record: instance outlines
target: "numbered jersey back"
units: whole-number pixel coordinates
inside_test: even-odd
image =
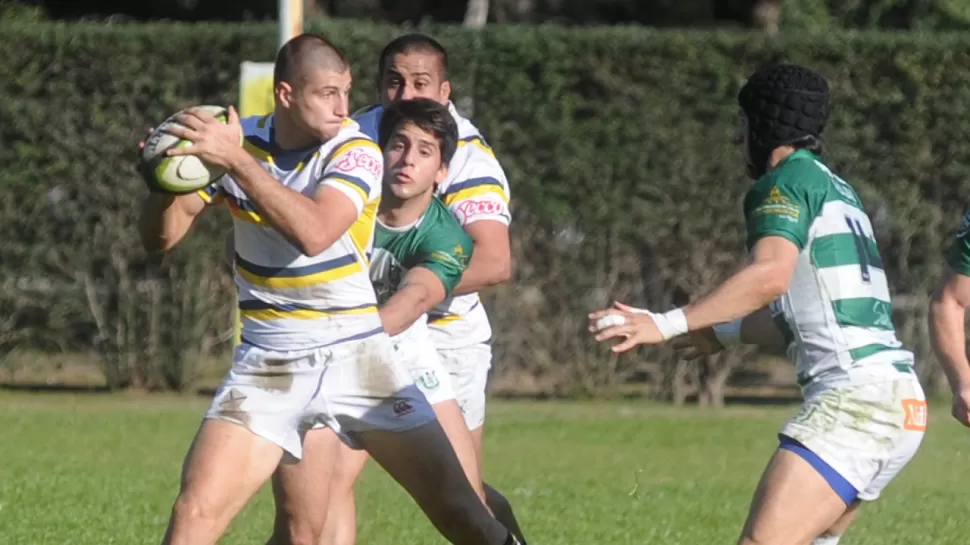
[[[745,205],[751,244],[758,238],[776,234],[790,239],[800,247],[798,262],[788,291],[774,306],[784,318],[782,324],[791,340],[790,349],[795,360],[799,383],[803,388],[857,384],[912,372],[913,356],[897,338],[892,318],[892,307],[889,286],[870,220],[853,188],[830,170],[811,152],[801,149],[756,184]]]

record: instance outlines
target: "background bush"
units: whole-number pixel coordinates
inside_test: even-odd
[[[456,102],[479,126],[507,170],[513,193],[515,279],[485,295],[495,334],[494,388],[546,394],[641,392],[679,402],[698,396],[702,402],[720,403],[725,383],[739,387],[770,384],[775,376],[765,355],[739,351],[695,365],[676,361],[666,349],[646,349],[618,360],[589,341],[585,313],[617,299],[659,310],[707,291],[739,265],[743,249],[741,199],[749,183],[733,140],[737,120],[736,91],[750,73],[764,62],[784,60],[808,64],[829,77],[836,102],[827,134],[827,162],[857,189],[871,214],[898,306],[896,322],[906,343],[918,352],[920,372],[931,388],[941,384],[926,339],[924,311],[947,245],[970,194],[966,136],[970,130],[970,38],[961,35],[841,32],[775,38],[748,33],[508,26],[472,31],[452,27],[428,29],[450,50]],[[232,284],[220,260],[228,213],[209,214],[179,249],[164,257],[146,255],[138,244],[135,223],[145,190],[135,173],[136,145],[146,129],[180,108],[200,103],[236,103],[240,61],[271,61],[275,53],[274,25],[216,25],[70,26],[28,23],[0,27],[0,226],[0,352],[26,348],[66,355],[96,352],[110,387],[188,388],[198,376],[197,361],[224,352],[231,322]],[[354,108],[374,101],[377,52],[402,29],[357,23],[315,27],[341,46],[354,65]]]

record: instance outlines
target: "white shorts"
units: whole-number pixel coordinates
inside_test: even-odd
[[[434,412],[406,370],[393,358],[390,340],[384,333],[366,338],[310,350],[279,352],[244,344],[236,346],[232,368],[216,394],[206,417],[234,422],[277,444],[297,459],[301,458],[304,434],[311,428],[324,426],[332,428],[350,448],[361,448],[353,436],[359,432],[378,430],[406,431],[436,420]]]
[[[452,386],[452,381],[442,364],[441,358],[430,340],[421,341],[405,336],[396,336],[391,338],[394,348],[395,356],[407,370],[415,383],[431,405],[436,405],[443,402],[456,399],[455,392]]]
[[[465,347],[450,349],[437,349],[443,366],[449,373],[456,396],[467,426],[469,430],[475,430],[483,426],[485,420],[486,404],[486,390],[488,375],[491,365],[492,353],[490,344],[480,343]]]
[[[817,469],[847,504],[857,499],[871,501],[879,497],[881,492],[909,462],[920,447],[926,429],[927,409],[924,392],[915,378],[840,388],[824,391],[806,400],[797,415],[784,426],[779,434],[783,447],[799,454]]]

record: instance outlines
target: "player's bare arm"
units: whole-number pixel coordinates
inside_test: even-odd
[[[464,273],[460,282],[454,291],[452,295],[462,295],[481,291],[488,287],[506,282],[511,277],[511,252],[508,226],[498,221],[488,220],[481,220],[465,226],[465,230],[472,239],[474,244],[474,250],[469,266]]]
[[[259,208],[262,214],[279,232],[285,236],[305,255],[314,256],[324,251],[349,229],[359,214],[352,200],[340,191],[331,187],[323,186],[310,198],[279,183],[248,153],[239,144],[242,129],[235,108],[229,107],[229,123],[223,123],[204,110],[192,109],[176,119],[185,127],[172,127],[172,135],[193,141],[193,146],[170,150],[169,155],[193,154],[228,170],[245,193]]]
[[[197,194],[175,195],[152,193],[144,200],[139,221],[139,230],[143,247],[150,252],[169,251],[181,241],[188,232],[196,219],[206,207],[206,203]]]
[[[446,291],[444,285],[435,273],[424,267],[415,267],[408,271],[396,293],[381,307],[379,312],[384,329],[391,336],[397,335],[406,330],[423,314],[429,311],[444,300],[446,296]]]
[[[768,305],[737,321],[689,332],[688,338],[680,339],[673,344],[675,348],[684,349],[683,358],[688,361],[717,353],[729,346],[737,344],[753,345],[769,347],[785,348],[788,343],[786,338],[777,324],[775,314]]]
[[[948,266],[937,286],[931,302],[929,316],[929,326],[932,345],[937,358],[945,372],[953,394],[953,416],[966,426],[970,426],[970,364],[966,355],[965,326],[966,309],[970,306],[970,277],[958,273]]]
[[[617,337],[626,338],[610,350],[616,353],[625,352],[641,344],[657,344],[672,336],[671,331],[692,331],[730,322],[744,317],[767,305],[787,290],[797,261],[799,250],[794,243],[781,236],[767,236],[757,241],[752,250],[752,258],[749,264],[722,284],[710,294],[683,308],[681,314],[656,314],[623,306],[602,310],[589,314],[591,332],[599,331],[594,338],[599,342]],[[595,323],[607,315],[618,315],[624,317],[624,323],[601,329]],[[670,319],[679,319],[682,323],[669,323]]]

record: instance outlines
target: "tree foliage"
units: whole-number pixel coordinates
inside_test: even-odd
[[[920,314],[970,192],[970,150],[962,143],[970,128],[970,40],[960,35],[826,33],[774,39],[750,33],[653,31],[631,28],[576,29],[521,26],[472,31],[453,27],[429,28],[451,51],[456,102],[474,118],[505,167],[512,185],[515,280],[486,294],[495,334],[497,385],[505,378],[546,392],[615,391],[627,383],[643,384],[658,396],[675,397],[674,388],[706,388],[711,377],[723,380],[744,361],[736,354],[694,369],[677,363],[665,349],[650,349],[616,360],[590,341],[584,315],[614,298],[655,309],[667,309],[679,292],[696,298],[738,266],[743,245],[740,202],[749,183],[732,142],[737,112],[735,94],[746,76],[765,61],[785,60],[809,64],[831,79],[835,106],[827,138],[829,164],[856,187],[872,216],[893,292],[904,302],[896,320],[908,344],[917,350],[922,374],[933,370]],[[145,190],[135,173],[135,149],[144,129],[187,105],[235,103],[240,61],[272,59],[276,34],[272,25],[173,25],[119,26],[22,24],[0,26],[0,131],[0,234],[0,348],[28,347],[57,351],[97,350],[113,386],[183,387],[191,383],[193,362],[209,351],[224,349],[232,314],[231,283],[220,261],[228,214],[211,213],[176,251],[164,258],[145,255],[137,242],[134,225]],[[359,23],[318,27],[344,49],[354,66],[354,106],[373,101],[377,51],[402,29]]]

